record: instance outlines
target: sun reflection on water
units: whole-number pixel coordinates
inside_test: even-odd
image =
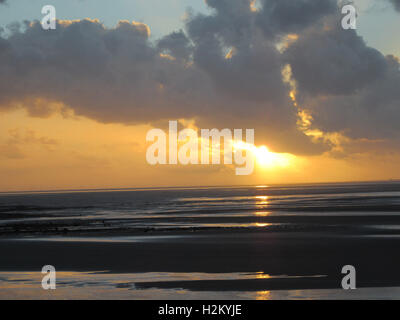
[[[255,214],[256,216],[265,217],[270,215],[271,213],[272,212],[264,211],[259,211],[255,212]]]
[[[266,227],[272,225],[269,223],[256,223],[255,225],[258,227]]]
[[[271,298],[271,291],[260,291],[256,292],[256,300],[270,300]]]
[[[267,196],[257,196],[255,197],[256,201],[256,206],[265,206],[269,204],[269,200],[268,202],[269,197]]]

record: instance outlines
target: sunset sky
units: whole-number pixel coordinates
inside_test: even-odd
[[[354,0],[358,11],[357,30],[344,30],[341,26],[342,15],[336,0],[96,0],[0,0],[0,191],[100,188],[293,183],[400,179],[400,0]],[[146,161],[146,132],[155,127],[167,129],[169,120],[179,120],[183,128],[255,128],[255,143],[258,149],[256,169],[251,176],[236,176],[232,165],[177,165],[151,166]],[[56,30],[43,30],[40,24],[42,6],[54,4],[59,19]]]

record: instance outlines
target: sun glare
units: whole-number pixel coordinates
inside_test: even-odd
[[[286,155],[277,153],[270,152],[267,147],[263,146],[259,147],[256,147],[253,151],[257,160],[258,164],[264,167],[287,167],[289,164],[289,159]]]
[[[291,160],[295,157],[293,155],[281,153],[276,153],[272,152],[265,146],[260,146],[258,147],[254,145],[241,142],[234,143],[234,148],[237,150],[242,150],[251,151],[255,158],[258,165],[264,168],[276,168],[280,167],[282,168],[287,167],[291,164]]]

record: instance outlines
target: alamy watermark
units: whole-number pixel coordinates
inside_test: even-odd
[[[146,141],[155,142],[147,148],[146,159],[148,163],[152,165],[160,164],[164,165],[167,164],[175,165],[179,163],[183,165],[192,164],[199,164],[206,165],[223,163],[229,165],[235,164],[238,166],[235,170],[236,175],[249,175],[253,172],[255,159],[253,153],[242,146],[254,144],[254,129],[246,129],[246,134],[245,143],[243,140],[243,129],[234,129],[233,132],[229,129],[200,129],[200,137],[197,130],[187,128],[178,132],[178,121],[169,121],[168,142],[168,150],[167,147],[167,134],[161,129],[153,129],[149,130],[146,136]],[[222,143],[223,141],[223,151],[221,154]]]
[[[42,274],[46,274],[45,275],[43,278],[41,283],[44,290],[50,290],[48,289],[55,290],[56,288],[56,271],[54,266],[50,265],[44,265],[42,269]]]
[[[56,28],[56,10],[54,6],[52,5],[45,5],[44,7],[43,5],[41,12],[44,16],[41,21],[42,28],[45,30],[55,30]]]
[[[352,290],[356,289],[356,270],[354,266],[350,265],[344,265],[341,270],[342,274],[346,274],[343,278],[341,284],[343,289],[345,290],[354,289]]]
[[[351,4],[348,4],[343,6],[341,11],[344,16],[341,21],[342,28],[346,30],[353,29],[353,30],[357,28],[357,12],[355,6]]]

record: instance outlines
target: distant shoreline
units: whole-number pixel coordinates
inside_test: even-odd
[[[58,189],[36,190],[22,190],[0,191],[0,195],[19,194],[62,193],[92,192],[102,192],[125,191],[134,191],[179,190],[204,189],[242,188],[255,187],[253,188],[262,187],[266,188],[271,187],[296,187],[316,185],[340,185],[363,184],[369,184],[400,183],[400,178],[396,179],[380,180],[351,181],[343,181],[321,182],[310,182],[288,183],[283,184],[269,183],[262,185],[258,184],[248,185],[214,185],[206,186],[202,185],[196,186],[173,186],[169,187],[165,186],[145,187],[132,187],[110,188],[93,188],[71,189]]]

